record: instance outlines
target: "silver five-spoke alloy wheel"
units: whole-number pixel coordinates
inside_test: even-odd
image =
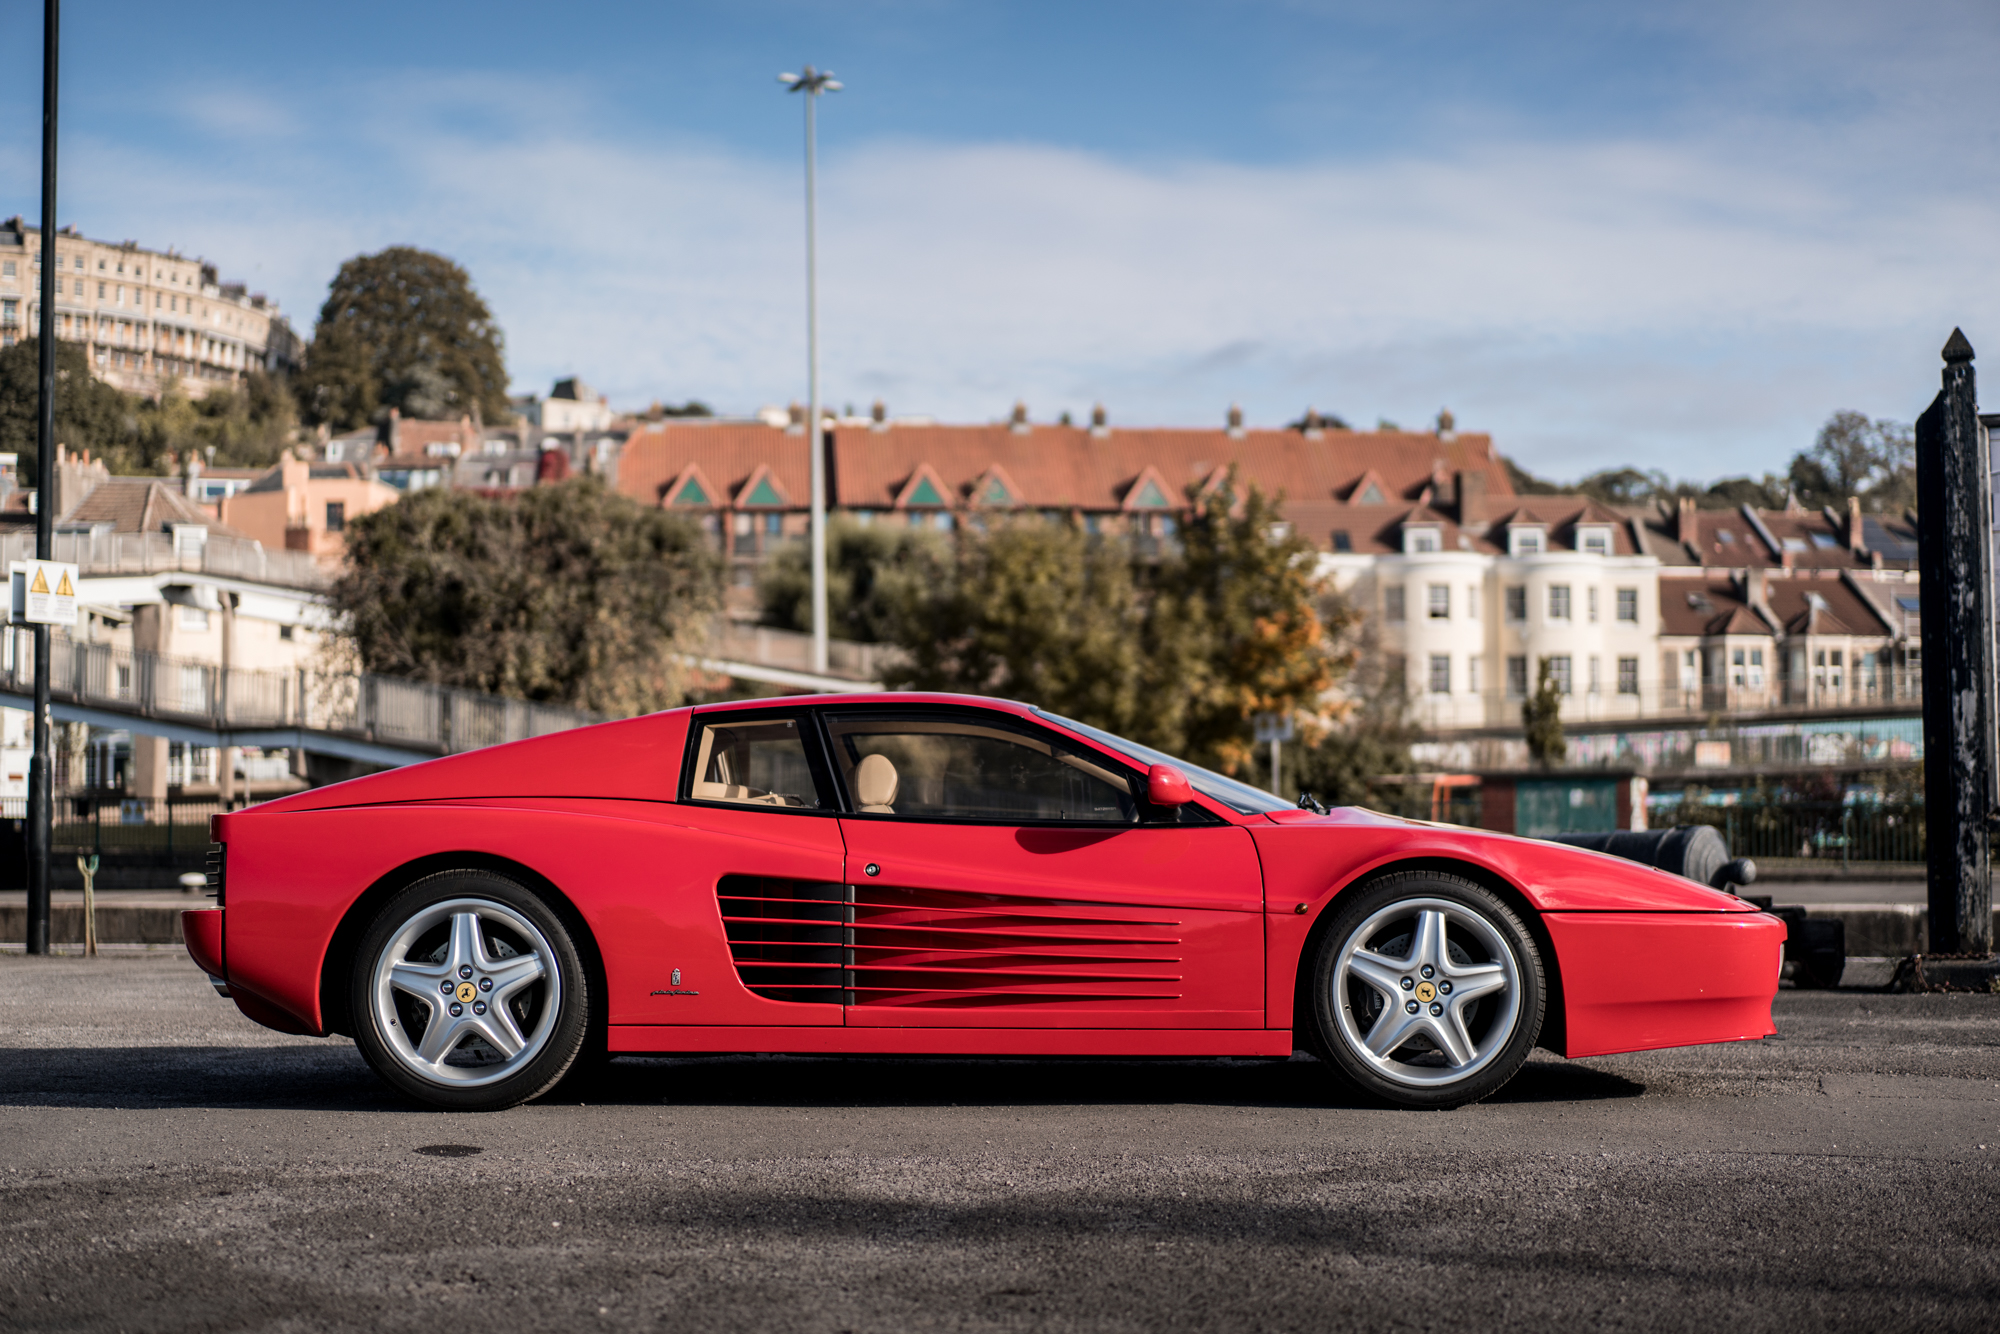
[[[369,1001],[377,1029],[390,1055],[412,1075],[439,1086],[472,1089],[506,1080],[533,1063],[548,1044],[562,1010],[562,970],[555,965],[555,952],[541,930],[523,913],[493,900],[463,896],[427,905],[402,924],[373,960]]]
[[[1448,898],[1419,898],[1390,904],[1372,914],[1347,936],[1334,963],[1332,1009],[1349,1049],[1386,1080],[1416,1088],[1460,1083],[1488,1067],[1507,1047],[1521,1016],[1521,967],[1507,941],[1483,916]]]

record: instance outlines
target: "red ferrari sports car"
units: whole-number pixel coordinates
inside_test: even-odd
[[[613,1053],[765,1052],[1284,1058],[1304,1046],[1353,1087],[1408,1107],[1449,1107],[1492,1094],[1538,1044],[1570,1057],[1767,1036],[1786,928],[1738,898],[1635,863],[1550,843],[1345,809],[1322,815],[1107,733],[1014,702],[950,695],[868,694],[689,707],[459,755],[299,794],[215,818],[211,877],[219,906],[184,915],[189,952],[248,1017],[284,1032],[350,1035],[382,1078],[420,1101],[455,1109],[501,1109],[545,1093],[576,1064]]]

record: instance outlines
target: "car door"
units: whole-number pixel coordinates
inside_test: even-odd
[[[808,710],[748,708],[697,712],[691,719],[677,802],[668,816],[675,828],[657,869],[656,913],[669,918],[667,938],[676,941],[674,952],[642,986],[648,995],[619,1006],[625,1022],[686,1025],[838,1025],[843,1021],[842,938],[846,918],[843,857],[836,798]]]
[[[1262,891],[1259,864],[1248,832],[1192,807],[1193,824],[1137,798],[1144,778],[1110,757],[1011,714],[971,709],[824,710],[820,718],[834,776],[841,789],[851,897],[846,1021],[849,1026],[1161,1028],[1255,1028],[1263,1025]]]

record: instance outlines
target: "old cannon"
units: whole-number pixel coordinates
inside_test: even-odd
[[[1708,825],[1685,825],[1668,829],[1555,835],[1551,840],[1619,857],[1670,872],[1723,891],[1738,894],[1756,879],[1755,863],[1747,858],[1730,858],[1728,845],[1718,830]],[[1845,922],[1839,919],[1810,918],[1803,906],[1772,906],[1769,898],[1757,898],[1756,905],[1786,921],[1788,928],[1784,959],[1792,965],[1792,980],[1799,988],[1822,989],[1837,986],[1845,966]]]

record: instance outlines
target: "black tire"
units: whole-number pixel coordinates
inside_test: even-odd
[[[536,1098],[559,1083],[588,1045],[592,996],[572,929],[542,898],[518,882],[484,871],[452,871],[429,876],[399,893],[382,908],[363,936],[354,959],[350,985],[352,1033],[365,1059],[384,1080],[413,1099],[451,1111],[496,1111]],[[441,1047],[443,1053],[430,1061],[425,1054]]]
[[[1339,895],[1309,966],[1313,1048],[1345,1084],[1365,1095],[1403,1107],[1443,1109],[1477,1101],[1499,1091],[1524,1063],[1538,1038],[1546,1004],[1545,974],[1535,940],[1517,914],[1490,890],[1457,876],[1427,871],[1390,874]],[[1371,1049],[1370,1039],[1391,1044],[1384,1053]]]

